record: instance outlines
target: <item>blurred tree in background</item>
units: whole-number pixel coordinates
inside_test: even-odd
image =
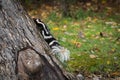
[[[85,10],[89,8],[91,7],[89,6],[94,6],[93,9],[94,7],[93,11],[97,11],[95,12],[101,11],[107,6],[108,8],[108,6],[116,9],[115,10],[115,11],[120,12],[120,0],[21,0],[24,6],[28,9],[35,9],[39,6],[46,4],[48,4],[52,6],[57,6],[55,5],[59,6],[59,10],[62,11],[62,15],[65,16],[72,16],[71,11],[71,6],[74,5],[74,6],[78,5],[79,7],[84,9]]]

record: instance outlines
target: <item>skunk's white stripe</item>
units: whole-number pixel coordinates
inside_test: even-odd
[[[44,29],[45,30],[47,34],[49,34],[48,30],[46,28],[45,24],[39,21],[39,19],[36,19],[37,23],[42,24]]]
[[[46,32],[42,31],[42,36],[43,34],[44,39],[49,39],[53,37],[50,35],[49,36],[45,35],[45,33]]]
[[[59,43],[57,42],[59,41],[54,40],[50,42],[49,45],[50,46],[55,42]]]

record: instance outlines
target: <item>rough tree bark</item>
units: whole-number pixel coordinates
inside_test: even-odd
[[[30,18],[23,8],[17,0],[0,0],[0,80],[78,80],[76,76],[71,75],[65,71],[55,57],[51,55],[49,47],[47,45],[40,35],[39,37],[38,34],[40,33],[37,31],[36,26],[32,20]]]

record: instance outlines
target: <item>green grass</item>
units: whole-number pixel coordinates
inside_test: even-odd
[[[82,72],[86,74],[92,73],[105,74],[116,72],[120,72],[120,40],[117,40],[118,37],[120,37],[120,26],[119,19],[118,19],[120,15],[113,15],[113,18],[111,14],[110,17],[106,17],[103,13],[103,16],[102,13],[100,14],[95,13],[88,11],[87,12],[83,11],[77,11],[75,17],[76,15],[77,19],[69,18],[65,18],[57,16],[55,13],[51,13],[47,20],[46,21],[55,37],[57,38],[61,45],[69,49],[71,53],[71,57],[70,61],[67,62],[68,66],[65,68],[71,72]]]

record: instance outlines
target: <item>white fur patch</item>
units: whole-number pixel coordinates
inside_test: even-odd
[[[70,59],[70,51],[64,48],[65,47],[57,46],[52,46],[52,50],[53,54],[57,56],[58,59],[62,62],[66,61]]]
[[[46,32],[42,31],[42,36],[43,34],[44,39],[49,39],[53,37],[50,35],[49,36],[45,35],[45,33]]]
[[[57,42],[58,44],[58,41],[57,40],[52,40],[49,44],[50,47],[53,43]]]

